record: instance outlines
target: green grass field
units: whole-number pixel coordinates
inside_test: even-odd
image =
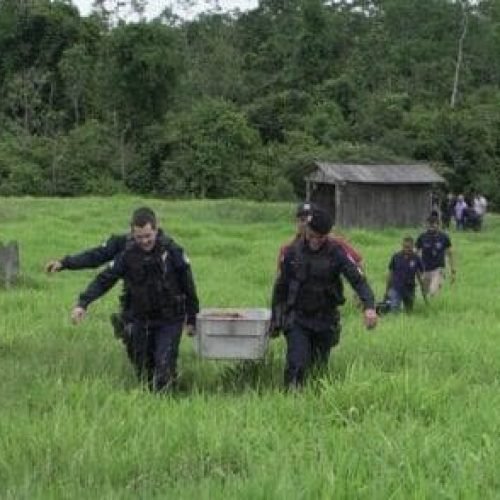
[[[500,308],[498,301],[500,218],[488,217],[484,234],[451,234],[457,258],[457,284],[449,286],[426,308],[419,299],[414,315],[383,317],[376,331],[366,332],[360,315],[351,304],[343,308],[343,339],[332,357],[328,374],[295,396],[281,391],[284,339],[274,341],[267,360],[260,366],[203,361],[194,356],[190,338],[183,338],[180,360],[181,388],[176,397],[157,397],[138,386],[121,344],[113,336],[107,317],[116,309],[119,287],[91,307],[86,321],[77,328],[69,323],[69,312],[95,271],[65,272],[47,277],[42,270],[45,261],[100,243],[108,234],[125,232],[132,209],[146,202],[158,211],[163,227],[185,247],[191,259],[202,306],[267,306],[275,270],[277,249],[293,234],[292,205],[226,201],[163,201],[121,197],[74,199],[0,199],[0,241],[20,241],[23,277],[20,286],[0,292],[0,499],[216,498],[261,499],[500,498]],[[405,234],[417,235],[415,230],[351,231],[345,234],[365,255],[368,277],[379,298],[383,292],[387,262]]]

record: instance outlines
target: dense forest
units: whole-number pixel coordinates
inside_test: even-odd
[[[303,191],[303,177],[312,159],[368,162],[429,161],[446,177],[452,190],[476,188],[500,206],[500,1],[393,0],[261,0],[258,8],[245,12],[220,13],[212,10],[191,20],[182,19],[167,9],[157,19],[144,19],[145,0],[119,1],[137,12],[137,22],[124,22],[106,0],[95,1],[93,14],[83,17],[70,0],[0,0],[0,194],[67,196],[131,192],[180,197],[242,197],[273,200],[290,199]]]

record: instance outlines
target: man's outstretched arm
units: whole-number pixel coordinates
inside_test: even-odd
[[[76,254],[66,256],[59,260],[49,261],[45,267],[46,272],[52,273],[64,270],[75,270],[91,268],[96,268],[112,260],[121,252],[125,249],[128,235],[112,235],[107,241],[101,245],[88,249]]]

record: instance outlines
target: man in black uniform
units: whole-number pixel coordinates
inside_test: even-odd
[[[125,250],[127,243],[132,242],[132,237],[131,233],[117,235],[111,235],[102,245],[94,247],[72,255],[67,255],[61,259],[49,261],[45,267],[46,272],[50,273],[54,273],[66,270],[72,270],[91,269],[99,267],[111,261]],[[111,321],[114,330],[115,336],[123,341],[128,350],[128,338],[126,325],[127,321],[127,292],[125,288],[120,299],[120,312],[111,314]],[[162,229],[158,229],[157,237],[167,246],[177,246],[173,239],[162,231]],[[142,207],[142,211],[148,211],[151,217],[155,217],[154,211],[146,207]]]
[[[159,236],[154,212],[147,208],[140,208],[133,213],[131,224],[131,239],[127,243],[124,251],[119,254],[111,265],[99,274],[79,297],[78,303],[72,312],[72,318],[75,323],[82,321],[89,305],[110,290],[119,279],[124,279],[127,295],[127,318],[131,325],[130,346],[130,353],[139,377],[145,377],[151,389],[157,391],[164,391],[170,389],[175,381],[178,350],[184,322],[189,335],[194,334],[196,315],[199,309],[198,301],[189,263],[181,247],[167,243]]]
[[[377,320],[373,294],[365,278],[357,266],[347,256],[343,248],[328,237],[332,224],[330,216],[321,209],[314,209],[306,229],[306,238],[296,241],[285,250],[273,291],[270,335],[276,336],[283,330],[287,343],[286,366],[284,376],[284,383],[287,388],[296,388],[303,385],[308,370],[313,367],[327,365],[331,348],[339,342],[340,330],[338,307],[344,303],[342,275],[347,279],[363,303],[365,323],[368,328],[375,328]]]

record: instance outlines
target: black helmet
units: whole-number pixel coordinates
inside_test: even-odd
[[[322,235],[327,235],[330,231],[333,225],[333,221],[329,214],[325,211],[319,208],[314,208],[312,212],[311,216],[308,222],[308,227],[312,230]]]

